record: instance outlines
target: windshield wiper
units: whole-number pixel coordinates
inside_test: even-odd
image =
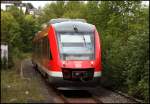
[[[86,43],[84,35],[83,34],[83,38],[85,46],[86,48]]]

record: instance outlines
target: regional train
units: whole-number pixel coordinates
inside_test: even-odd
[[[47,80],[52,83],[59,85],[66,83],[67,86],[71,85],[75,86],[79,85],[85,85],[89,86],[89,85],[94,83],[99,82],[102,73],[101,52],[101,43],[100,38],[95,26],[91,24],[87,23],[85,19],[69,19],[59,18],[57,19],[51,19],[47,24],[45,28],[35,34],[35,36],[33,40],[33,52],[32,61],[34,68],[38,69]]]

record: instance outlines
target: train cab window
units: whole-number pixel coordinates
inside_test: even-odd
[[[83,33],[85,32],[81,33],[77,33],[72,32],[68,33],[58,33],[57,35],[60,54],[62,60],[93,60],[95,55],[94,42],[94,34],[92,33]]]

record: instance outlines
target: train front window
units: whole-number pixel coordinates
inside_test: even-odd
[[[57,34],[59,47],[61,59],[64,60],[93,60],[94,58],[94,52],[95,54],[94,47],[94,34],[92,33],[76,33],[72,32],[74,33],[59,33]]]

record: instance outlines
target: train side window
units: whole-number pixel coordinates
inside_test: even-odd
[[[33,46],[35,46],[35,44],[34,42],[32,47],[33,50],[31,51],[35,53],[35,47],[34,48]]]
[[[36,56],[38,56],[38,40],[36,43]]]
[[[34,53],[36,53],[36,42],[34,42],[34,48],[33,46],[34,49]]]
[[[37,56],[37,42],[35,42],[35,53]]]
[[[38,42],[38,55],[40,58],[40,39]]]
[[[41,44],[41,40],[39,40],[39,55],[41,58],[41,49],[42,51],[41,47],[42,49]]]
[[[42,52],[43,54],[42,49],[42,38],[40,41],[40,57],[42,57]]]
[[[36,54],[36,42],[34,42],[34,48],[33,46],[34,50],[34,54]]]
[[[37,55],[39,56],[40,55],[39,53],[40,49],[39,51],[39,44],[40,46],[39,41],[38,39],[37,46]]]
[[[44,47],[45,49],[44,44],[44,39],[42,39],[42,57],[44,57]]]
[[[42,56],[45,57],[45,38],[43,38],[42,41]]]
[[[43,48],[44,47],[43,51],[44,57],[47,57],[47,40],[45,36],[43,40],[43,46],[44,44]]]
[[[43,39],[43,50],[42,48],[43,52],[43,57],[45,57],[45,36]]]
[[[48,40],[48,36],[47,38],[47,47],[48,51],[47,49],[48,57],[51,61],[52,60],[52,56],[50,48],[50,42]]]
[[[44,50],[45,54],[44,52],[46,58],[48,56],[47,53],[47,40],[45,36],[44,41],[44,46],[45,46]]]
[[[36,52],[36,43],[34,41],[34,48],[33,46],[34,50],[34,55]]]
[[[38,55],[38,40],[36,43],[36,55]]]

